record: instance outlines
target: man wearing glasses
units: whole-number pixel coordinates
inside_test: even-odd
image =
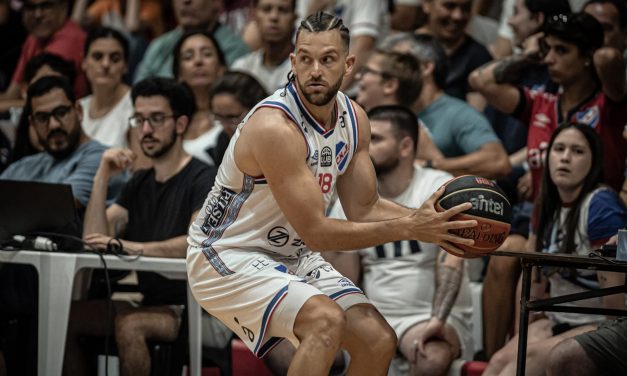
[[[86,37],[85,32],[75,23],[67,18],[68,4],[66,0],[25,0],[23,7],[23,22],[29,34],[23,46],[22,51],[12,78],[12,82],[4,93],[0,94],[0,112],[7,111],[10,107],[19,106],[23,103],[20,97],[20,86],[24,80],[24,71],[26,63],[33,57],[43,52],[56,54],[74,63],[77,72],[82,72],[81,67],[83,56],[83,47]],[[74,91],[79,98],[87,92],[84,78],[80,75],[76,81]]]
[[[86,212],[83,233],[85,242],[96,249],[106,249],[114,243],[130,254],[140,254],[144,256],[180,258],[185,257],[187,246],[187,228],[196,216],[213,184],[215,172],[211,167],[185,153],[182,146],[182,139],[194,111],[193,98],[188,90],[171,79],[150,78],[136,84],[131,91],[135,112],[128,122],[134,132],[138,132],[142,150],[152,163],[152,169],[138,171],[123,188],[115,203],[107,208],[105,204],[107,185],[111,178],[128,168],[136,156],[130,149],[112,148],[104,153],[93,182],[93,189]],[[177,338],[182,310],[186,301],[186,282],[172,280],[151,272],[138,272],[138,285],[143,297],[142,306],[137,308],[126,302],[114,301],[115,313],[113,318],[107,315],[107,302],[103,300],[87,300],[73,303],[70,315],[64,374],[75,375],[95,374],[95,370],[88,369],[88,362],[80,338],[84,336],[105,336],[110,329],[115,336],[120,362],[121,375],[150,375],[150,358],[146,340],[172,341]]]
[[[75,100],[74,92],[65,78],[54,76],[46,76],[34,82],[28,89],[26,103],[31,109],[29,121],[45,151],[21,159],[12,164],[0,175],[0,179],[7,180],[20,180],[70,184],[78,207],[86,207],[91,191],[91,182],[97,169],[106,146],[92,140],[83,132],[81,124],[82,112]]]

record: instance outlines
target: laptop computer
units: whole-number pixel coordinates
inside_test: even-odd
[[[48,232],[76,236],[80,236],[79,221],[74,202],[74,198],[70,185],[23,181],[0,180],[0,240],[10,239],[14,235],[26,235],[43,232]]]

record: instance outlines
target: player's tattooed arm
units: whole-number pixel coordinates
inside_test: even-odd
[[[444,322],[450,313],[458,294],[460,288],[463,272],[463,260],[449,260],[452,256],[442,251],[436,266],[436,284],[432,308],[432,316],[437,318]]]

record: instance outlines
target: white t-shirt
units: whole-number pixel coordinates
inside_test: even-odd
[[[206,150],[216,145],[218,137],[223,129],[222,125],[218,122],[214,122],[214,126],[209,130],[195,139],[183,140],[183,148],[186,153],[210,165],[214,167],[215,163],[207,151]]]
[[[287,76],[291,69],[291,64],[289,58],[285,60],[279,65],[275,67],[268,67],[263,64],[263,50],[261,49],[245,55],[236,60],[231,67],[231,70],[244,72],[250,74],[263,86],[267,93],[272,93],[278,89],[284,87],[287,82]]]
[[[83,98],[79,100],[83,110],[83,116],[82,125],[83,129],[87,135],[105,145],[112,147],[128,147],[128,141],[129,119],[133,114],[134,111],[129,90],[120,100],[105,116],[94,119],[89,116],[89,110],[93,96],[91,95]]]

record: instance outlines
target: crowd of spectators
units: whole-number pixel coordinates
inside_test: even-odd
[[[142,251],[144,256],[185,258],[187,228],[202,205],[238,124],[265,96],[290,86],[295,29],[306,16],[321,10],[340,16],[350,31],[350,51],[356,62],[341,84],[342,90],[373,116],[371,155],[379,182],[379,194],[414,208],[449,177],[471,174],[496,180],[514,206],[513,230],[501,249],[522,251],[583,253],[612,240],[618,229],[625,227],[627,195],[627,105],[626,94],[627,0],[195,0],[0,0],[0,179],[71,184],[86,246],[107,249],[113,241],[130,253]],[[514,324],[520,268],[516,259],[481,260],[478,282],[483,282],[483,343],[473,343],[467,321],[471,311],[467,289],[461,286],[456,308],[436,334],[428,312],[435,289],[389,287],[388,268],[417,275],[406,283],[430,284],[444,263],[457,271],[464,286],[469,282],[466,261],[439,259],[437,246],[399,243],[328,257],[337,268],[353,277],[393,326],[400,340],[392,374],[443,374],[455,358],[492,360],[487,374],[511,374],[517,341],[506,342]],[[84,337],[113,335],[117,344],[122,374],[148,375],[151,369],[146,340],[173,341],[178,335],[186,298],[184,286],[163,277],[140,273],[138,286],[144,297],[141,307],[116,302],[114,316],[106,315],[106,303],[91,295],[73,303],[64,368],[66,375],[94,374],[95,362],[83,345]],[[606,369],[611,359],[595,356],[595,345],[608,335],[627,335],[624,324],[604,325],[593,335],[579,336],[596,329],[605,317],[574,318],[551,314],[532,323],[529,346],[532,374],[569,369],[568,357],[585,354],[589,370]],[[0,266],[0,376],[34,373],[33,331],[19,331],[36,319],[36,291],[24,291],[28,305],[5,304],[16,289],[25,289],[35,277],[26,267]],[[582,274],[538,276],[540,295],[562,289],[581,291],[624,282],[624,275]],[[203,317],[204,345],[223,349],[233,334],[207,314]],[[620,297],[593,303],[600,307],[625,308]],[[286,365],[270,352],[268,365],[279,375]],[[25,351],[10,348],[18,336]],[[345,367],[346,356],[337,356],[337,369]],[[275,350],[289,361],[290,349]],[[561,176],[576,170],[578,181]],[[332,214],[341,218],[341,208],[335,207]]]

